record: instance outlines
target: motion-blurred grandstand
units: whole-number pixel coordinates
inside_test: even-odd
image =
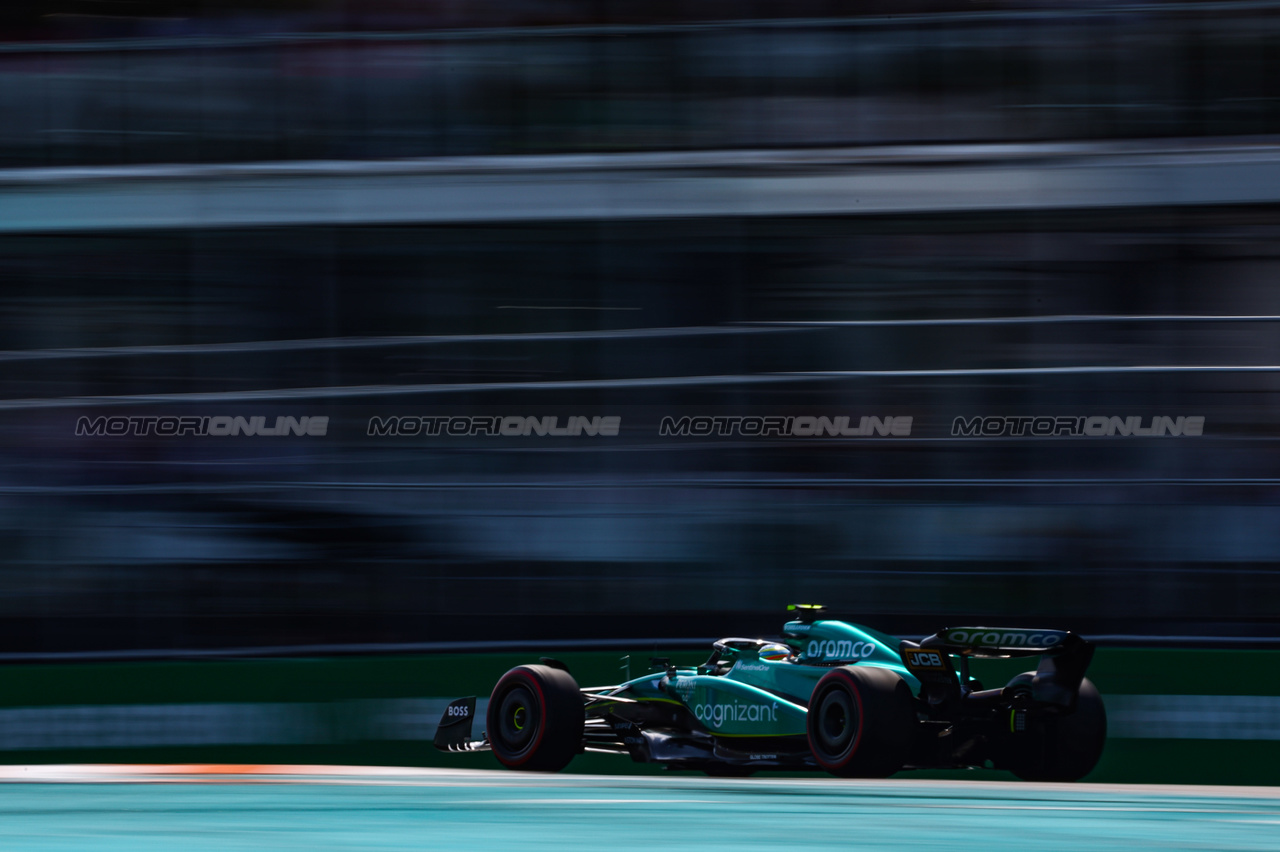
[[[1068,626],[1100,636],[1274,637],[1280,580],[1280,405],[1275,368],[1280,356],[1280,3],[446,2],[278,2],[65,2],[8,7],[0,16],[0,637],[10,653],[667,637],[768,630],[783,603],[809,598],[903,635],[973,618]],[[372,417],[620,416],[620,435],[590,438],[370,434]],[[912,416],[911,434],[845,438],[662,434],[663,417]],[[325,435],[233,438],[76,433],[80,417],[329,417]],[[1204,417],[1203,436],[1085,435],[1086,418]],[[1074,417],[1081,433],[963,432],[955,420]]]

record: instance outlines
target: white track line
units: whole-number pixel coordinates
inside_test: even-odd
[[[0,767],[0,783],[224,783],[231,782],[377,785],[572,788],[688,789],[711,790],[766,788],[836,791],[851,788],[865,788],[891,795],[916,796],[926,792],[945,795],[976,794],[1071,794],[1075,798],[1155,795],[1165,797],[1226,797],[1280,800],[1280,787],[1134,784],[1046,783],[991,781],[893,779],[887,780],[847,779],[817,776],[811,779],[781,778],[714,779],[691,776],[611,776],[525,773],[505,771],[406,767],[310,765],[172,764],[63,764]],[[1060,808],[1055,805],[1010,805],[1017,808]]]

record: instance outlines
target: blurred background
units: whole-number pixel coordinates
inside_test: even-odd
[[[19,3],[0,12],[0,644],[5,654],[68,653],[696,638],[778,631],[786,603],[808,600],[901,636],[974,620],[1069,628],[1119,641],[1276,638],[1280,590],[1280,2],[960,2],[474,0],[83,2]],[[906,435],[663,434],[664,417],[911,417]],[[957,430],[955,418],[1121,418],[1204,418],[1202,435]],[[618,435],[449,434],[457,418],[620,417]],[[163,418],[329,418],[305,435],[159,434]],[[371,419],[427,418],[440,433],[376,434]]]

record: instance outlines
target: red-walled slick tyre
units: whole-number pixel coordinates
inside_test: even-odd
[[[834,669],[820,680],[814,690],[808,707],[807,728],[809,746],[818,765],[836,775],[846,777],[885,777],[901,769],[909,755],[916,724],[914,700],[908,685],[895,671],[876,667],[847,666]]]
[[[491,694],[486,717],[488,738],[494,754],[503,765],[512,769],[552,772],[562,770],[581,749],[584,729],[584,706],[577,683],[567,671],[542,665],[526,665],[509,670],[499,681]]]

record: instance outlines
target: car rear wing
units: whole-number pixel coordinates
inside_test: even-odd
[[[944,629],[916,643],[903,641],[899,649],[905,665],[923,684],[923,697],[933,703],[964,697],[979,699],[1001,697],[1007,700],[1014,696],[1003,694],[1006,690],[984,690],[979,693],[968,692],[968,659],[973,658],[1041,657],[1030,684],[1030,699],[1033,703],[1069,708],[1074,707],[1081,683],[1093,656],[1094,646],[1071,631],[992,627],[958,627]],[[954,655],[959,661],[959,676],[951,660]]]
[[[1075,644],[1083,641],[1077,635],[1067,631],[1036,629],[989,627],[958,627],[945,629],[920,641],[921,647],[942,649],[949,653],[980,657],[1000,657],[1029,656],[1039,654],[1058,654],[1069,650]]]

